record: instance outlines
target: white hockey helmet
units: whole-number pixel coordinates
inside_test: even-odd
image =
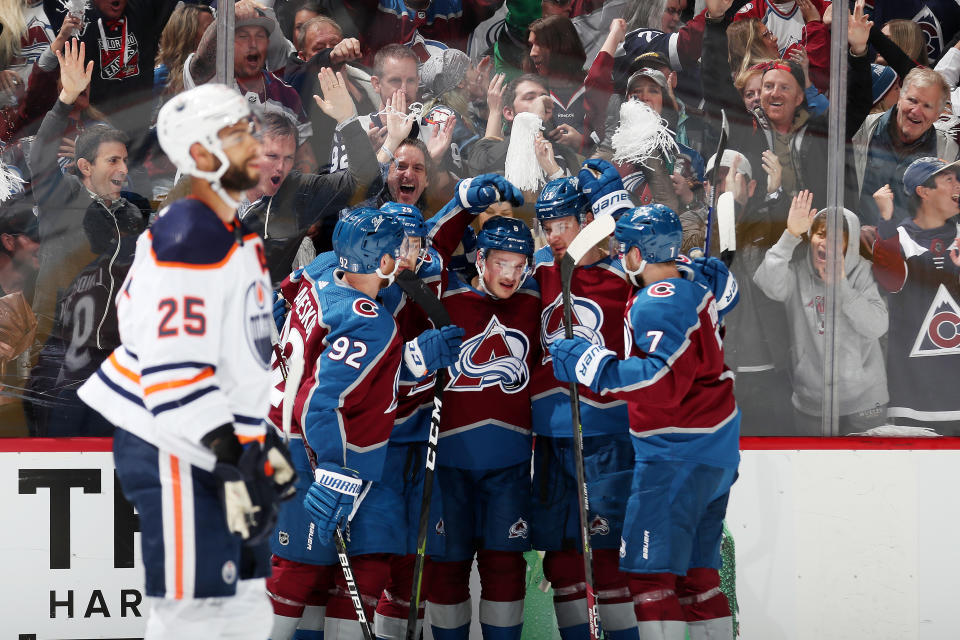
[[[224,128],[246,119],[252,115],[249,105],[237,90],[221,84],[205,84],[176,95],[161,108],[157,122],[157,132],[160,145],[171,161],[182,173],[215,182],[227,171],[230,163],[225,154],[218,133]],[[195,143],[199,143],[221,161],[216,171],[203,171],[198,169],[189,149]]]

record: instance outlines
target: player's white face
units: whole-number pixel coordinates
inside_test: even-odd
[[[580,224],[575,216],[567,216],[559,218],[546,220],[540,222],[540,227],[544,237],[545,241],[552,251],[554,258],[558,261],[562,259],[566,252],[567,248],[579,232],[580,228]]]
[[[527,265],[527,259],[525,255],[499,250],[488,250],[483,266],[483,279],[486,290],[499,299],[507,299],[515,292],[522,282],[525,276]]]
[[[422,259],[424,246],[422,238],[413,236],[407,236],[401,246],[398,271],[409,270],[416,271]]]

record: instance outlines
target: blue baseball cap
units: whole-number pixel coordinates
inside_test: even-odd
[[[951,169],[955,171],[960,168],[960,161],[954,161],[949,163],[942,159],[934,157],[922,157],[912,162],[905,171],[903,177],[904,192],[908,197],[916,193],[916,187],[921,186],[933,177],[943,172]]]
[[[885,65],[871,64],[872,90],[872,99],[874,106],[885,96],[897,80],[897,75],[891,67]]]

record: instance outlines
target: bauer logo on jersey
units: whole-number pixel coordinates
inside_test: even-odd
[[[941,283],[924,320],[919,329],[910,357],[922,357],[960,354],[960,307],[944,285]]]
[[[593,301],[587,298],[571,295],[571,319],[574,337],[580,337],[600,346],[605,346],[603,338],[600,332],[604,317],[601,307]],[[541,327],[542,363],[550,362],[549,346],[553,341],[564,337],[563,312],[562,294],[558,294],[557,298],[545,308],[541,315]]]
[[[520,331],[502,325],[494,314],[483,332],[464,341],[460,350],[458,361],[450,367],[450,381],[446,388],[458,391],[480,390],[493,386],[498,386],[506,393],[516,393],[525,388],[529,379],[529,370],[526,360],[530,347],[526,336]]]
[[[244,324],[246,337],[251,353],[264,370],[268,369],[270,365],[272,350],[271,336],[272,310],[270,303],[270,295],[261,282],[255,281],[247,290],[244,303],[244,312],[246,320]]]

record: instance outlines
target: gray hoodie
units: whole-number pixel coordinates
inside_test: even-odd
[[[836,327],[840,410],[840,415],[848,415],[887,404],[888,398],[886,374],[879,339],[888,329],[888,314],[886,304],[880,295],[869,264],[859,258],[859,242],[860,224],[857,216],[848,210],[844,211],[849,231],[847,248],[844,255],[845,277],[841,281],[839,289],[841,297]],[[822,392],[824,372],[824,343],[823,314],[826,286],[813,267],[810,256],[811,243],[784,231],[777,243],[769,249],[753,280],[769,298],[785,303],[791,335],[791,355],[794,393],[793,404],[799,411],[818,416],[822,411]]]

